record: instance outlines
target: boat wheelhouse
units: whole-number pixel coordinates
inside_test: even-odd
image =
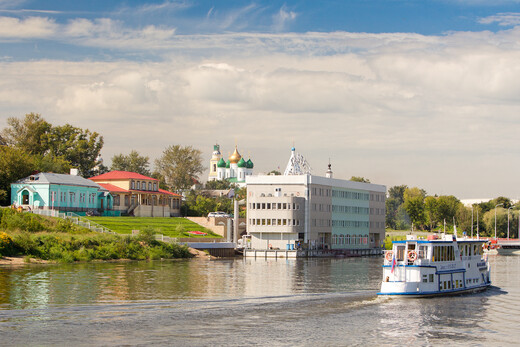
[[[486,240],[464,239],[457,240],[455,236],[442,234],[442,236],[432,235],[426,239],[419,239],[413,235],[408,235],[406,240],[394,241],[392,250],[386,251],[383,267],[383,280],[381,286],[381,290],[377,295],[401,295],[414,297],[457,294],[484,290],[491,285],[489,264],[483,253],[482,245]]]

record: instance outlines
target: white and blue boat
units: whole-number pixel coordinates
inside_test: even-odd
[[[483,252],[483,244],[487,241],[465,238],[457,240],[455,235],[440,234],[441,236],[431,235],[426,239],[419,239],[414,235],[408,235],[406,240],[394,241],[392,250],[386,251],[383,269],[383,279],[379,295],[418,297],[425,297],[441,295],[452,295],[482,291],[486,289],[491,285],[489,264]]]

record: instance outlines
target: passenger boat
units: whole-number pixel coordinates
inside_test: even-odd
[[[485,290],[491,285],[489,264],[487,260],[487,256],[483,254],[483,245],[486,240],[464,239],[457,240],[455,235],[440,234],[442,235],[431,235],[426,239],[419,239],[414,235],[408,235],[406,240],[393,242],[393,249],[385,252],[385,258],[383,268],[383,280],[381,286],[381,290],[377,295],[385,295],[415,297],[425,297],[441,295],[452,295]]]

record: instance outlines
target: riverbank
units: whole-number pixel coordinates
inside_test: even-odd
[[[0,209],[0,256],[9,257],[35,258],[47,261],[70,263],[79,261],[112,260],[126,259],[135,260],[149,260],[187,258],[193,257],[186,246],[155,240],[156,229],[148,227],[143,229],[138,235],[134,236],[94,232],[74,224],[69,220],[43,216],[27,213],[23,213],[10,209]],[[6,260],[8,265],[21,260]]]
[[[5,256],[0,258],[0,266],[21,266],[29,264],[41,264],[58,263],[57,261],[53,261],[45,260],[38,258],[31,257],[25,256]],[[216,258],[207,253],[193,248],[188,248],[189,253],[192,255],[192,258],[207,260],[215,259]],[[130,259],[115,259],[111,260],[95,260],[102,262],[122,262],[133,261]],[[78,260],[77,263],[81,263]]]

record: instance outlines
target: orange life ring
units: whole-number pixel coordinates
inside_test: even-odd
[[[393,255],[393,251],[387,251],[385,255],[385,259],[390,262],[391,260],[392,262]]]
[[[413,263],[416,259],[417,261],[418,256],[416,251],[412,250],[408,252],[408,260],[412,261]]]

